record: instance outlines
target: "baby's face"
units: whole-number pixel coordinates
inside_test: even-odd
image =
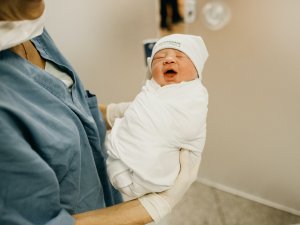
[[[152,77],[158,84],[162,86],[170,84],[179,83],[183,81],[189,81],[193,80],[197,78],[197,71],[194,65],[187,55],[180,51],[175,49],[163,49],[159,51],[154,55],[151,68],[152,72]]]

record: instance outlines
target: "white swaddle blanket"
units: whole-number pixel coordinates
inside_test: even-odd
[[[108,134],[105,142],[108,154],[107,167],[110,180],[114,187],[131,198],[135,198],[150,192],[160,192],[165,190],[172,186],[180,170],[179,155],[180,148],[191,150],[194,159],[201,156],[205,141],[206,135],[206,121],[208,98],[206,88],[202,85],[201,80],[197,79],[192,81],[169,85],[161,87],[153,80],[147,81],[140,92],[126,111],[123,118],[116,120],[112,129]]]

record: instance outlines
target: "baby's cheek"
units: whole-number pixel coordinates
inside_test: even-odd
[[[152,68],[152,75],[153,79],[157,80],[158,79],[161,77],[161,70],[160,70],[157,68]]]

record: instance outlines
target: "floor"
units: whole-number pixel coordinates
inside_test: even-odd
[[[291,225],[300,224],[300,217],[245,199],[207,186],[198,182],[193,184],[183,199],[175,208],[172,213],[159,223],[161,225]]]

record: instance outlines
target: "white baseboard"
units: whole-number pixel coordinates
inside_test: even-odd
[[[300,216],[300,211],[283,205],[264,199],[251,194],[240,191],[230,187],[225,186],[225,185],[214,182],[204,178],[198,178],[197,181],[198,182],[205,185],[209,186],[231,194],[236,195],[243,198],[259,203],[273,208],[287,212],[293,214],[297,216]]]

